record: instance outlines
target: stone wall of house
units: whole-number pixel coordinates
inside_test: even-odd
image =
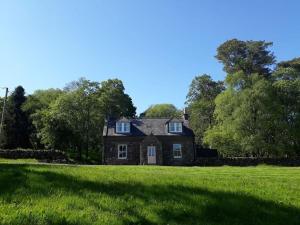
[[[163,156],[163,164],[166,165],[191,165],[194,161],[195,157],[194,144],[193,137],[179,136],[162,136],[157,138],[162,142]],[[181,144],[182,146],[182,158],[174,158],[173,155],[173,144]]]
[[[119,136],[121,137],[105,137],[104,140],[104,164],[119,165],[138,165],[140,162],[140,142],[141,142],[143,138],[137,137],[123,136],[125,137]],[[118,144],[126,144],[127,146],[127,159],[118,159]]]
[[[105,137],[104,140],[104,164],[123,165],[128,165],[147,164],[147,147],[154,144],[152,139],[147,137],[140,137],[121,136],[117,137]],[[160,144],[155,142],[157,153],[157,165],[191,165],[195,159],[195,155],[193,137],[179,136],[159,136],[155,138],[157,138]],[[127,144],[127,159],[118,159],[118,144]],[[182,158],[177,159],[173,157],[173,144],[182,144]]]
[[[41,160],[46,162],[48,161],[55,162],[53,161],[62,162],[67,162],[68,160],[67,156],[62,152],[57,150],[30,150],[26,149],[22,150],[21,149],[11,150],[2,150],[4,149],[0,150],[0,158],[19,159],[29,158]]]

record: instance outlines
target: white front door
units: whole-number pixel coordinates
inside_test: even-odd
[[[156,164],[156,147],[154,146],[149,146],[148,145],[147,150],[148,164]]]

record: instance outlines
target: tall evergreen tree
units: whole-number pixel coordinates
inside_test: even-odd
[[[218,49],[218,53],[216,57],[223,63],[224,69],[227,73],[226,80],[227,90],[217,97],[215,111],[216,125],[208,130],[205,134],[204,141],[208,144],[219,149],[223,155],[232,156],[261,156],[282,155],[282,152],[277,145],[277,140],[276,136],[278,127],[278,104],[275,98],[274,90],[272,86],[271,69],[275,61],[275,57],[267,48],[272,44],[261,41],[241,41],[234,39],[223,43]]]
[[[271,73],[271,68],[275,62],[275,56],[268,49],[272,44],[271,42],[259,41],[243,41],[235,39],[232,39],[227,41],[220,45],[217,49],[217,53],[216,57],[224,66],[224,71],[228,74],[233,74],[237,72],[241,71],[247,76],[257,73],[266,77],[269,77]]]
[[[30,123],[28,119],[28,115],[22,109],[22,105],[26,102],[25,89],[21,86],[17,86],[11,96],[9,96],[8,101],[8,107],[7,112],[8,116],[6,116],[5,124],[6,142],[6,146],[4,147],[11,148],[30,148],[31,146],[29,138],[30,129],[29,131]]]

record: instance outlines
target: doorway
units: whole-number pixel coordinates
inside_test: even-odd
[[[156,164],[156,147],[154,146],[148,146],[147,148],[147,152],[148,164]]]

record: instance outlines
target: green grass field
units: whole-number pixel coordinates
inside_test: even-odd
[[[0,160],[0,224],[26,225],[45,224],[80,224],[84,225],[95,224],[164,224],[243,225],[274,225],[300,225],[300,168],[274,167],[267,166],[249,167],[210,167],[206,168],[196,167],[123,166],[74,166],[52,165],[40,165],[30,161],[24,164],[19,161]]]

